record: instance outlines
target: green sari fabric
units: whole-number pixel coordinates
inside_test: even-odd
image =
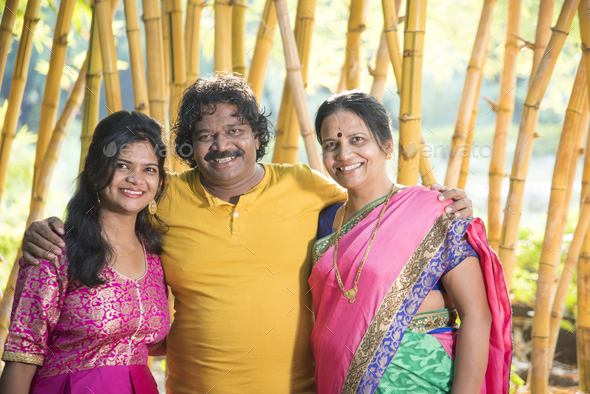
[[[388,394],[401,393],[408,394],[443,393],[447,394],[451,392],[454,367],[454,363],[436,337],[429,334],[406,330],[401,343],[391,363],[386,370],[375,393],[380,394]]]

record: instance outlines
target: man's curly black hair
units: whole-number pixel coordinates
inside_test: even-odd
[[[184,90],[179,106],[177,120],[171,130],[175,137],[175,150],[177,155],[192,168],[197,168],[197,163],[192,155],[187,155],[187,145],[192,147],[192,136],[195,123],[202,120],[203,115],[211,115],[215,112],[219,103],[235,105],[237,110],[233,115],[251,127],[253,132],[256,133],[260,145],[256,152],[257,162],[265,156],[269,142],[273,135],[272,126],[264,112],[259,109],[252,91],[245,79],[228,74],[217,74],[207,78],[199,78]]]

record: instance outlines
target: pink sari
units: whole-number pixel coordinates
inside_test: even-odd
[[[511,310],[501,265],[496,255],[487,243],[484,225],[480,219],[456,218],[443,213],[448,202],[438,202],[438,193],[422,187],[411,187],[400,191],[391,198],[358,283],[358,292],[354,304],[344,297],[333,272],[334,250],[333,243],[335,234],[318,240],[314,248],[314,265],[309,282],[313,296],[316,319],[311,340],[316,366],[316,386],[318,394],[337,393],[374,393],[398,348],[405,331],[421,303],[446,269],[449,238],[447,233],[458,239],[464,236],[479,255],[490,309],[493,319],[490,336],[489,358],[482,393],[505,393],[508,389],[512,353],[511,330]],[[378,219],[384,199],[379,199],[363,209],[344,226],[339,243],[338,267],[346,290],[353,286],[356,273]],[[452,358],[456,335],[436,335]]]

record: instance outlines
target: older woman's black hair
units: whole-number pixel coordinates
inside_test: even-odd
[[[82,171],[78,178],[77,190],[67,205],[65,227],[66,234],[65,239],[69,273],[70,278],[85,286],[92,287],[105,283],[100,273],[108,261],[115,256],[115,251],[103,235],[100,220],[97,190],[102,190],[113,180],[116,169],[116,165],[120,152],[127,148],[133,143],[147,141],[153,148],[158,160],[159,176],[159,186],[155,197],[156,203],[161,200],[167,182],[167,176],[164,167],[166,156],[166,146],[162,138],[162,126],[155,120],[140,112],[123,110],[114,113],[100,121],[95,128]],[[135,232],[145,241],[147,252],[158,254],[162,253],[162,235],[158,228],[163,229],[165,225],[156,215],[151,215],[146,207],[136,215]]]
[[[219,103],[236,105],[236,110],[233,116],[248,124],[256,135],[260,146],[256,151],[256,161],[262,159],[266,153],[269,142],[272,136],[271,125],[263,111],[260,111],[253,93],[245,79],[227,74],[218,74],[212,77],[198,79],[185,89],[178,110],[177,122],[172,126],[172,132],[175,136],[175,150],[177,155],[192,168],[197,168],[197,163],[192,154],[192,136],[195,123],[202,120],[204,115],[212,115],[216,110]]]
[[[387,143],[393,139],[391,128],[391,120],[388,113],[381,103],[372,96],[364,92],[357,90],[343,92],[332,96],[322,103],[317,112],[315,123],[316,136],[321,145],[322,142],[321,131],[322,124],[325,118],[338,111],[345,110],[353,113],[360,117],[369,130],[380,149],[383,153],[387,153]]]

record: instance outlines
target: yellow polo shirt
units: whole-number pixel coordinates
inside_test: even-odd
[[[314,368],[310,339],[313,321],[311,293],[307,282],[311,271],[311,250],[316,237],[318,215],[323,208],[346,199],[341,188],[302,164],[292,165],[264,164],[265,174],[262,182],[240,197],[236,206],[210,195],[201,184],[198,169],[172,175],[165,199],[160,205],[158,212],[169,227],[165,239],[164,252],[161,257],[167,282],[175,297],[175,317],[167,341],[168,393],[250,393],[255,394],[314,393]]]

